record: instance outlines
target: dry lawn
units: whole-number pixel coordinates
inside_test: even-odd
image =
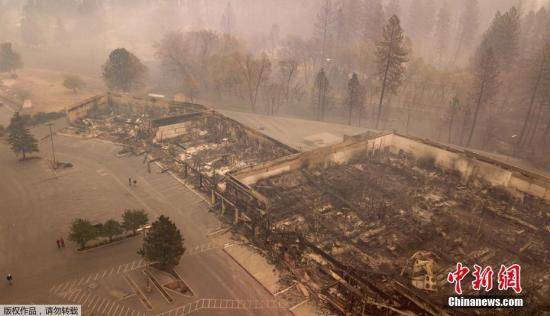
[[[104,92],[104,85],[100,78],[96,78],[79,75],[77,75],[85,81],[86,86],[82,91],[75,93],[69,90],[63,86],[63,82],[67,73],[35,68],[23,69],[18,71],[18,78],[14,80],[9,79],[7,75],[0,76],[2,80],[3,84],[14,90],[19,89],[28,90],[31,94],[32,107],[29,109],[32,113],[57,111],[64,110],[66,107],[86,98]]]

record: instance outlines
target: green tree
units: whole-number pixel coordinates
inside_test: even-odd
[[[357,74],[353,72],[352,78],[348,82],[348,94],[347,98],[348,114],[349,114],[348,119],[348,125],[351,125],[352,119],[353,111],[360,108],[363,102],[363,90],[359,82]]]
[[[0,72],[14,72],[23,66],[22,62],[21,57],[17,52],[13,50],[12,43],[7,42],[0,44]]]
[[[137,229],[147,224],[148,222],[148,214],[143,210],[126,210],[122,216],[123,221],[122,226],[127,230],[131,230],[134,235],[137,233]]]
[[[497,63],[501,69],[506,69],[515,64],[514,62],[518,56],[519,44],[520,18],[516,8],[513,7],[502,15],[500,11],[496,13],[496,14],[489,28],[483,36],[483,39],[476,52],[475,58],[474,62],[480,62],[486,50],[491,47]]]
[[[103,71],[102,76],[108,88],[112,90],[127,92],[137,89],[143,86],[147,71],[147,67],[135,55],[123,48],[119,48],[112,51],[109,56],[107,61],[103,66]]]
[[[83,89],[86,85],[86,84],[80,77],[73,75],[67,75],[64,80],[63,82],[63,86],[68,89],[73,91],[74,94],[78,91]]]
[[[466,146],[470,146],[478,120],[481,108],[486,104],[492,102],[498,86],[498,76],[499,74],[498,65],[492,48],[487,48],[483,54],[476,68],[476,82],[474,88],[475,94],[474,92],[475,107],[470,130]]]
[[[8,142],[10,145],[13,152],[17,155],[22,155],[22,160],[25,160],[27,154],[39,151],[37,141],[32,135],[29,130],[26,126],[26,120],[21,116],[16,111],[11,120],[8,130],[9,134],[8,138]]]
[[[387,90],[395,94],[397,91],[402,81],[405,68],[404,65],[408,60],[408,52],[404,45],[404,36],[403,31],[400,25],[400,21],[398,17],[394,15],[389,20],[383,31],[383,40],[378,43],[376,53],[378,60],[378,73],[381,83],[381,89],[376,124],[376,128],[378,128],[382,112],[384,98]]]
[[[137,252],[146,260],[152,262],[157,262],[164,268],[172,268],[179,264],[180,259],[186,250],[183,244],[184,240],[179,230],[173,222],[167,217],[162,215],[154,222],[153,222],[151,227],[147,232],[144,238],[143,247]]]
[[[80,245],[80,249],[83,249],[89,241],[96,239],[98,237],[99,233],[98,229],[94,225],[93,226],[89,220],[85,219],[78,218],[73,221],[71,227],[71,231],[69,236],[69,240],[73,241]]]
[[[111,219],[105,222],[102,226],[101,231],[101,235],[105,237],[108,237],[110,243],[111,242],[112,242],[113,237],[117,235],[120,235],[123,231],[121,224],[118,221]]]

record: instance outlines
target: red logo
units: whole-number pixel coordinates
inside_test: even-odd
[[[498,290],[504,291],[511,289],[518,294],[522,292],[521,283],[521,266],[517,264],[513,264],[508,267],[501,264],[497,279],[498,285]],[[471,284],[473,290],[479,291],[483,288],[486,293],[493,289],[493,280],[494,272],[491,266],[482,267],[474,263],[474,270],[472,273],[474,279]],[[462,288],[461,281],[469,274],[470,270],[468,267],[462,265],[462,263],[458,262],[454,271],[449,273],[447,277],[447,281],[452,284],[454,284],[454,290],[456,294],[461,295],[462,293]]]

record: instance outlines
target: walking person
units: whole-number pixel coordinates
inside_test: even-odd
[[[59,239],[56,239],[56,242],[58,249],[61,248],[61,243]]]
[[[134,186],[137,186],[137,180],[134,179],[133,182]]]
[[[129,186],[132,186],[132,180],[133,179],[129,178],[128,179]]]
[[[64,240],[61,236],[60,240],[60,244],[63,249],[65,246]]]
[[[7,280],[9,285],[12,285],[12,282],[13,278],[11,274],[9,272],[8,275],[6,277]]]

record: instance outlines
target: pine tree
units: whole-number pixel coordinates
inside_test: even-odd
[[[24,119],[20,116],[18,112],[15,113],[11,120],[8,130],[9,134],[8,138],[8,142],[10,145],[13,152],[17,155],[22,155],[22,160],[25,160],[27,158],[27,154],[39,151],[37,141],[32,135],[29,130],[25,125]]]
[[[478,120],[481,108],[486,105],[492,102],[498,86],[499,67],[497,63],[495,55],[492,48],[490,47],[483,51],[481,58],[479,60],[475,70],[476,82],[474,88],[474,94],[475,108],[468,138],[466,146],[470,146]]]
[[[315,89],[314,100],[317,120],[324,120],[324,117],[328,102],[329,82],[327,77],[322,67],[316,77],[315,84]]]
[[[129,92],[143,86],[147,68],[135,55],[123,48],[118,48],[111,52],[107,61],[103,66],[103,78],[108,88],[114,90]]]
[[[179,264],[180,259],[186,250],[183,244],[184,240],[179,230],[173,222],[168,217],[161,215],[156,221],[152,223],[151,227],[147,232],[144,238],[143,246],[138,252],[144,259],[150,262],[158,262],[163,269],[170,269]]]
[[[376,124],[376,128],[378,128],[381,116],[384,99],[386,92],[396,93],[402,81],[405,68],[404,65],[408,60],[408,52],[404,45],[404,34],[400,25],[400,21],[398,17],[394,15],[389,20],[383,31],[383,40],[378,43],[376,53],[378,61],[378,74],[381,84],[381,89]]]
[[[487,32],[484,34],[482,42],[478,48],[475,58],[479,60],[489,46],[491,47],[495,55],[496,60],[502,69],[506,69],[513,65],[518,55],[520,25],[519,16],[516,8],[513,6],[510,10],[503,14],[497,12]]]
[[[348,94],[347,98],[348,114],[349,114],[348,119],[348,125],[351,125],[352,119],[353,111],[360,108],[363,102],[363,90],[359,82],[358,75],[354,72],[352,76],[348,83]]]

